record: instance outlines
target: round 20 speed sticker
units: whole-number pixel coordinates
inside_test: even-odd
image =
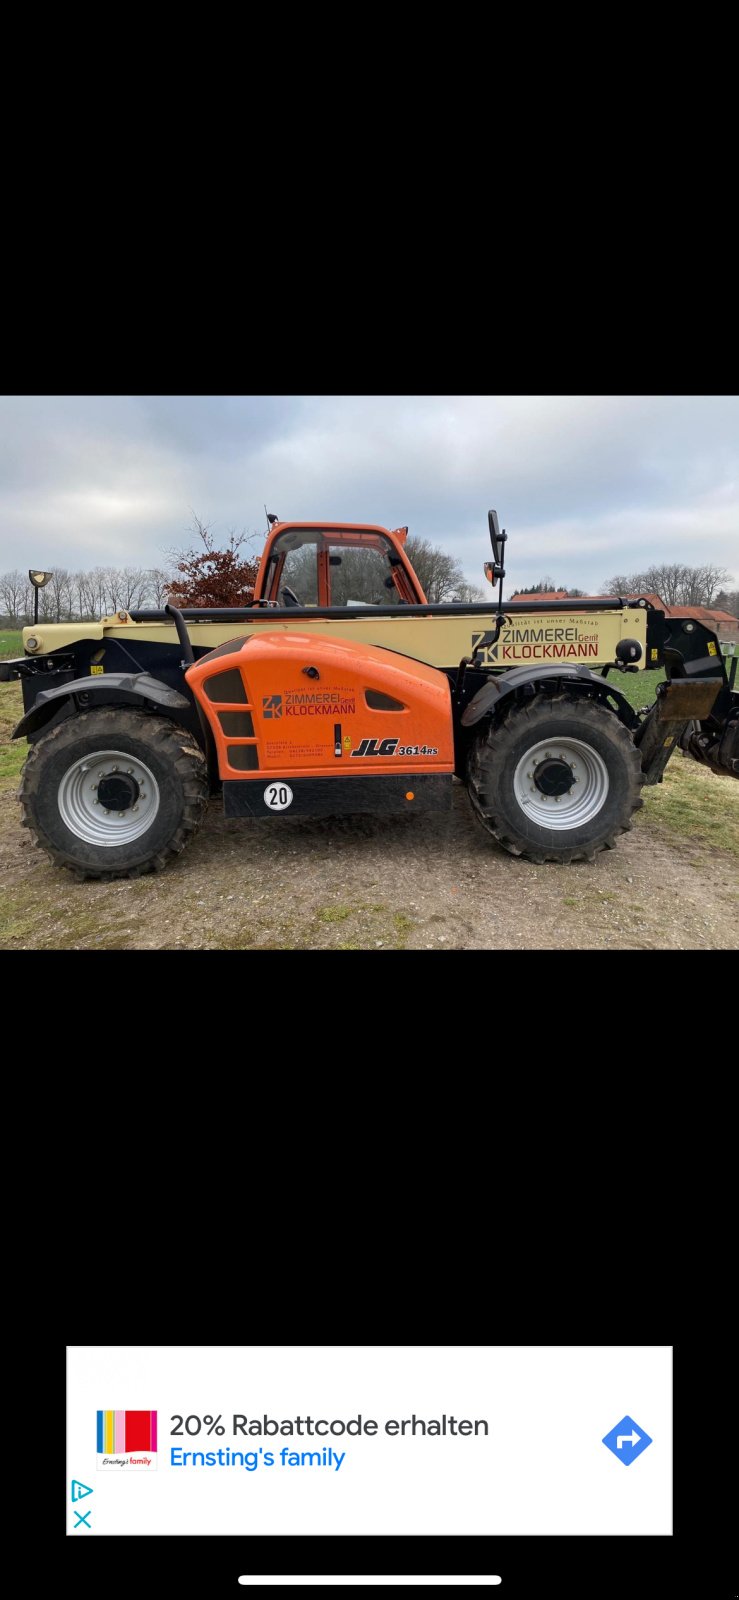
[[[273,782],[268,785],[264,792],[264,802],[269,809],[275,811],[285,811],[293,802],[293,791],[287,783],[281,782]]]

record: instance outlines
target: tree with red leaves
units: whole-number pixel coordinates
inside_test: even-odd
[[[257,560],[246,560],[240,557],[241,546],[247,541],[247,534],[237,535],[231,530],[225,549],[216,548],[212,531],[196,517],[194,530],[204,546],[201,552],[196,546],[186,550],[175,550],[170,553],[177,573],[169,588],[169,598],[173,604],[182,607],[216,607],[245,606],[251,604],[259,564]]]

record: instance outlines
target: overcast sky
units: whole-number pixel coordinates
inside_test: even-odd
[[[663,561],[713,562],[727,567],[739,583],[739,400],[735,397],[244,397],[0,397],[0,571],[34,566],[166,565],[166,550],[186,542],[193,511],[223,536],[232,527],[258,533],[255,550],[263,548],[264,504],[281,518],[404,524],[457,554],[470,581],[482,582],[482,562],[489,557],[486,512],[493,505],[509,535],[506,593],[548,574],[559,584],[598,592],[604,579]]]

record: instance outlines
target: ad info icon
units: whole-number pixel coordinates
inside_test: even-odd
[[[97,1470],[157,1470],[157,1411],[125,1410],[98,1410],[97,1415]]]

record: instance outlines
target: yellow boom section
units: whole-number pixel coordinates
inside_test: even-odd
[[[187,629],[194,647],[207,651],[229,640],[247,637],[261,628],[322,634],[384,647],[440,668],[452,667],[477,650],[477,661],[481,666],[505,669],[526,664],[583,664],[595,668],[615,660],[616,645],[624,638],[637,639],[643,647],[639,668],[648,667],[646,644],[647,610],[640,608],[579,612],[574,605],[571,611],[511,613],[496,645],[492,644],[496,611],[483,612],[406,616],[400,607],[394,616],[374,616],[371,608],[358,610],[356,617],[299,616],[292,620],[266,607],[255,620],[236,622],[190,622]],[[174,646],[178,640],[173,624],[160,622],[122,623],[116,616],[97,623],[41,624],[23,630],[24,649],[28,636],[38,639],[37,655],[70,647],[81,639],[120,639],[134,651],[137,641]]]

